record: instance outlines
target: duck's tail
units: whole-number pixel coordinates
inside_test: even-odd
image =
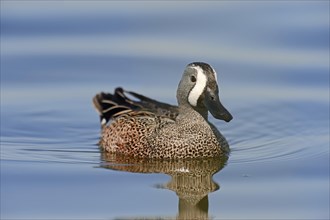
[[[130,112],[140,108],[140,106],[132,101],[124,94],[124,90],[119,87],[115,89],[114,94],[106,93],[102,92],[94,96],[93,101],[94,106],[98,113],[99,113],[101,125],[103,126],[107,124],[107,123],[110,119],[122,114]]]

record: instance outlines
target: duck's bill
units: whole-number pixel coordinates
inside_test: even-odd
[[[231,114],[229,112],[221,103],[217,94],[212,94],[209,92],[207,92],[206,95],[205,100],[205,104],[211,114],[217,119],[223,120],[227,122],[231,121],[233,118]]]

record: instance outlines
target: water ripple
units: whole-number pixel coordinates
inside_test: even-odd
[[[285,160],[304,159],[314,157],[319,157],[325,154],[329,154],[329,150],[328,146],[329,140],[328,130],[329,122],[324,119],[328,116],[323,113],[327,111],[327,105],[320,105],[316,107],[320,110],[318,114],[311,114],[312,109],[305,108],[300,110],[301,103],[292,103],[263,104],[252,108],[245,108],[237,111],[241,113],[230,128],[224,131],[225,135],[230,138],[231,152],[230,163],[240,163],[264,161],[279,160]]]

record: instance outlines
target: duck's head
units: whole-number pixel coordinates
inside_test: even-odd
[[[209,64],[201,62],[195,62],[187,65],[186,69],[185,69],[181,80],[178,87],[177,95],[178,103],[183,106],[190,105],[194,109],[200,113],[206,118],[208,110],[215,118],[223,120],[229,122],[233,117],[228,111],[221,103],[219,97],[219,92],[217,79],[217,75],[215,71]]]

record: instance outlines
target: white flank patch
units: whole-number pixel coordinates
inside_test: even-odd
[[[106,123],[106,119],[103,118],[101,122],[102,125],[105,125]]]
[[[196,83],[192,90],[191,89],[190,93],[188,97],[188,100],[191,105],[196,106],[199,98],[203,92],[206,86],[207,80],[207,78],[203,71],[201,67],[197,66],[193,67],[191,67],[197,70],[197,76]]]

